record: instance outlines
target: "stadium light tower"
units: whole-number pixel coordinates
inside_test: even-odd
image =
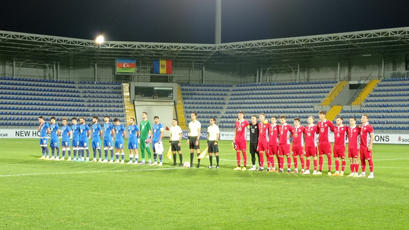
[[[100,46],[101,45],[105,42],[105,40],[104,35],[100,34],[102,35],[98,35],[95,39],[95,43]]]
[[[221,42],[221,36],[222,30],[221,26],[222,14],[222,0],[216,0],[216,6],[215,23],[215,42],[216,44],[220,44]]]

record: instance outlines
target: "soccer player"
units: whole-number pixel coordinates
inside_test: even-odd
[[[163,126],[159,121],[159,116],[155,116],[154,119],[154,123],[152,129],[153,131],[152,146],[154,154],[154,165],[158,165],[157,161],[158,155],[159,157],[159,166],[162,166],[163,162],[163,145],[162,140],[164,131],[164,127]]]
[[[271,159],[272,167],[271,171],[273,172],[276,171],[274,157],[275,155],[277,158],[277,162],[279,165],[279,161],[280,159],[278,155],[278,143],[279,127],[277,124],[277,117],[273,116],[271,119],[269,138],[269,143],[268,141],[269,147],[268,152],[269,156]]]
[[[332,175],[331,171],[332,163],[331,149],[331,145],[329,141],[329,131],[333,131],[334,130],[334,126],[332,122],[327,120],[326,119],[326,112],[324,111],[320,111],[319,114],[319,121],[317,125],[317,132],[319,135],[318,150],[319,148],[319,171],[316,175],[322,175],[323,163],[323,156],[326,155],[328,159],[328,175],[330,176]]]
[[[61,160],[64,160],[66,152],[67,152],[68,158],[67,160],[71,161],[70,143],[71,129],[67,124],[67,118],[63,118],[62,121],[61,133],[62,139],[61,145],[62,147],[62,156]]]
[[[72,125],[71,124],[72,135],[72,139],[73,155],[73,159],[78,161],[80,157],[79,148],[79,141],[80,129],[78,124],[77,123],[77,118],[73,117],[71,121]],[[78,157],[77,155],[78,152]]]
[[[86,151],[86,157],[85,161],[88,162],[89,160],[89,147],[88,139],[90,135],[90,130],[89,126],[85,123],[85,118],[83,117],[80,118],[79,133],[79,148],[81,155],[81,161],[84,161],[84,151]]]
[[[49,152],[47,143],[48,141],[49,123],[44,120],[43,116],[39,116],[38,118],[39,124],[38,130],[40,133],[40,146],[42,150],[42,155],[41,159],[49,159]]]
[[[194,150],[195,151],[196,151],[198,157],[200,154],[200,139],[201,125],[199,121],[197,119],[197,114],[198,113],[195,112],[191,113],[191,122],[189,122],[189,127],[188,140],[188,144],[190,152],[190,166],[193,167]],[[197,168],[201,167],[200,166],[200,159],[198,159]]]
[[[96,153],[98,150],[99,162],[102,162],[101,144],[102,130],[101,126],[98,122],[99,120],[97,116],[94,116],[92,119],[92,123],[93,123],[91,127],[92,131],[92,140],[93,158],[93,162],[97,162],[97,157]]]
[[[373,154],[372,150],[374,139],[374,130],[372,126],[369,122],[368,115],[363,114],[361,118],[361,122],[360,143],[360,151],[361,167],[362,171],[360,177],[365,177],[366,163],[367,160],[370,168],[370,175],[367,177],[371,179],[374,178],[374,173]]]
[[[280,159],[279,164],[279,170],[281,174],[284,170],[283,168],[284,166],[284,157],[288,158],[287,159],[287,172],[291,172],[291,167],[290,146],[290,135],[293,127],[286,123],[286,116],[282,115],[280,117],[280,122],[281,124],[279,130],[279,155]]]
[[[114,155],[113,144],[114,128],[113,124],[110,122],[110,118],[109,116],[105,116],[104,119],[104,126],[103,124],[104,132],[104,148],[105,158],[103,162],[103,163],[107,163],[108,161],[108,150],[110,150],[110,162],[113,163]]]
[[[246,170],[247,161],[246,148],[247,150],[246,135],[246,127],[248,127],[250,123],[246,120],[244,120],[244,113],[239,111],[238,115],[238,119],[235,124],[235,132],[233,145],[234,145],[236,152],[237,163],[237,167],[233,169],[236,170]],[[242,169],[241,166],[240,152],[242,153],[243,157],[243,163],[244,167]]]
[[[291,132],[293,140],[292,147],[294,167],[294,173],[298,173],[298,162],[297,155],[300,159],[301,165],[301,173],[304,173],[304,149],[303,151],[304,145],[304,128],[300,123],[300,119],[295,117],[294,122],[294,127],[293,127]]]
[[[128,129],[129,136],[128,141],[129,156],[129,160],[128,164],[132,164],[133,163],[138,164],[138,137],[140,134],[138,126],[136,124],[135,118],[130,118]],[[132,161],[135,160],[135,162]]]
[[[117,118],[115,118],[114,121],[115,140],[116,163],[119,163],[123,164],[125,159],[124,148],[124,138],[126,138],[126,134],[124,125],[122,124],[120,124],[120,120]],[[119,155],[121,155],[121,161],[119,161]]]
[[[360,127],[356,125],[356,118],[350,118],[349,121],[350,126],[349,126],[347,130],[348,138],[348,155],[350,162],[350,168],[351,172],[350,177],[358,177],[359,166],[358,155],[359,144]]]
[[[256,115],[253,115],[252,114],[250,123],[248,127],[250,132],[250,145],[249,145],[252,163],[252,168],[248,169],[254,172],[257,168],[256,167],[256,154],[258,159],[259,165],[260,167],[260,157],[257,150],[258,141],[259,135],[259,131],[257,117]],[[240,157],[240,153],[238,156]]]
[[[178,124],[177,120],[173,118],[172,122],[172,126],[170,129],[170,136],[169,141],[171,146],[171,150],[173,154],[173,165],[176,166],[176,153],[178,153],[180,162],[179,166],[183,166],[183,158],[181,149],[182,133],[183,133],[182,130]]]
[[[151,129],[152,127],[150,122],[147,117],[148,113],[144,112],[142,114],[142,120],[140,123],[140,144],[141,156],[142,160],[140,164],[145,164],[145,151],[147,152],[148,156],[148,164],[151,165],[151,152],[149,147],[149,143],[151,143],[151,139],[152,133]]]
[[[333,149],[335,161],[335,165],[336,171],[334,175],[335,176],[343,176],[346,164],[345,159],[345,138],[348,131],[347,126],[346,128],[343,124],[343,118],[339,116],[338,116],[336,120],[336,127],[334,127],[334,144]],[[340,165],[340,158],[342,161],[342,165],[341,172],[339,171]]]
[[[267,153],[268,149],[268,141],[267,139],[269,135],[270,126],[269,122],[265,120],[265,114],[261,113],[259,116],[258,130],[259,132],[258,144],[257,149],[259,153],[260,162],[260,166],[259,171],[263,171],[264,169],[264,154],[266,154],[268,170],[269,172],[271,169],[271,159]]]
[[[210,162],[209,168],[212,168],[213,166],[213,154],[215,154],[216,160],[216,168],[219,168],[219,156],[218,141],[220,137],[220,132],[219,127],[215,124],[216,120],[215,118],[210,118],[209,124],[210,122],[210,124],[207,130],[208,134],[208,144],[209,164]]]
[[[59,141],[58,136],[60,135],[59,126],[56,122],[56,118],[55,117],[51,117],[50,120],[50,126],[49,131],[51,135],[50,140],[50,146],[52,153],[51,161],[52,160],[59,160]],[[56,157],[55,154],[55,150],[56,152]]]
[[[317,155],[316,157],[317,151],[317,130],[318,130],[316,125],[314,125],[314,116],[309,116],[307,120],[308,125],[304,128],[305,142],[306,165],[306,169],[304,173],[306,175],[310,174],[310,158],[312,158],[314,166],[314,168],[313,175],[317,175]]]

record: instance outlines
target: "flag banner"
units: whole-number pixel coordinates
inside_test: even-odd
[[[154,60],[153,65],[153,73],[158,74],[172,74],[173,70],[172,69],[172,60],[158,59],[159,60]]]
[[[136,71],[136,60],[128,59],[117,59],[116,64],[116,72],[119,73],[135,73]]]
[[[208,148],[204,148],[206,149],[202,151],[198,158],[199,160],[200,158],[200,160],[205,158],[208,153]]]

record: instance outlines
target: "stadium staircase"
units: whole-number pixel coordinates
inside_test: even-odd
[[[109,82],[81,82],[38,79],[19,78],[11,77],[0,77],[0,126],[5,127],[21,127],[30,128],[37,127],[38,123],[38,116],[42,114],[48,121],[51,116],[55,116],[60,122],[63,117],[69,118],[74,117],[85,117],[89,123],[92,116],[97,116],[102,117],[106,115],[124,120],[124,110],[122,94],[122,90],[119,83]]]
[[[126,120],[128,121],[132,118],[136,119],[135,118],[135,109],[133,104],[131,101],[129,89],[129,83],[122,83],[122,91],[124,103],[125,113]]]
[[[330,110],[327,112],[326,119],[332,121],[336,118],[338,114],[342,111],[343,107],[342,105],[333,105],[335,106],[331,106]]]
[[[376,87],[380,80],[371,80],[361,92],[357,98],[352,102],[352,105],[361,105],[373,90]]]
[[[177,87],[177,100],[176,105],[177,117],[179,125],[180,126],[182,130],[186,130],[187,128],[184,105],[184,101],[183,100],[181,87],[179,84]]]
[[[347,81],[341,81],[339,82],[338,82],[327,96],[321,103],[321,106],[330,106],[331,104],[334,100],[342,91],[348,83]]]

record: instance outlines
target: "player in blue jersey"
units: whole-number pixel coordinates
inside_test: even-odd
[[[59,140],[58,136],[60,135],[59,126],[56,122],[56,118],[55,117],[51,117],[50,120],[50,129],[49,131],[51,135],[50,140],[50,146],[52,154],[51,160],[59,160]],[[55,149],[56,151],[56,156],[55,153]]]
[[[128,165],[133,163],[138,164],[138,136],[140,135],[138,126],[136,125],[135,118],[130,118],[128,129],[129,138],[128,139],[129,159]],[[135,160],[135,162],[132,161]]]
[[[79,149],[79,134],[80,132],[79,125],[77,122],[77,118],[73,117],[71,121],[72,125],[71,126],[72,134],[72,138],[73,156],[73,160],[79,160],[80,156],[78,151]],[[70,159],[72,158],[68,158],[68,161],[72,160]],[[78,157],[77,155],[78,152]]]
[[[67,118],[63,118],[62,120],[61,133],[62,139],[61,143],[62,149],[62,155],[61,160],[64,160],[66,152],[68,152],[68,157],[71,161],[70,145],[70,141],[71,129],[67,124]]]
[[[89,145],[88,138],[90,135],[90,130],[89,126],[85,123],[85,118],[83,117],[80,118],[80,123],[79,127],[80,131],[79,140],[79,148],[81,155],[81,161],[85,161],[84,160],[87,162],[89,161]],[[86,159],[84,159],[84,155],[84,151],[86,151]]]
[[[102,162],[101,143],[102,130],[101,126],[98,122],[98,120],[99,120],[97,116],[92,117],[92,121],[93,123],[91,127],[92,131],[92,140],[93,158],[93,162],[97,162],[96,151],[98,151],[99,157],[99,162]]]
[[[126,136],[125,128],[124,125],[120,124],[120,122],[118,118],[115,118],[114,121],[115,140],[115,145],[116,159],[116,163],[125,163],[124,162],[125,157],[124,152],[124,139]],[[121,162],[119,160],[119,156],[121,153]]]
[[[49,159],[48,145],[47,147],[48,141],[49,123],[47,122],[45,122],[44,118],[41,116],[38,117],[39,125],[38,130],[40,133],[40,146],[42,150],[42,155],[41,159]]]
[[[108,150],[110,150],[111,154],[111,160],[113,163],[113,153],[114,155],[113,144],[114,127],[113,125],[110,121],[110,117],[109,116],[105,116],[104,119],[103,132],[104,130],[104,144],[105,160],[102,162],[107,163],[108,161]]]
[[[164,131],[164,127],[163,126],[159,121],[159,117],[155,115],[154,119],[154,123],[152,127],[153,135],[152,142],[152,146],[154,154],[154,165],[158,165],[157,160],[158,154],[159,156],[159,166],[162,166],[163,156],[163,148],[162,139]]]

